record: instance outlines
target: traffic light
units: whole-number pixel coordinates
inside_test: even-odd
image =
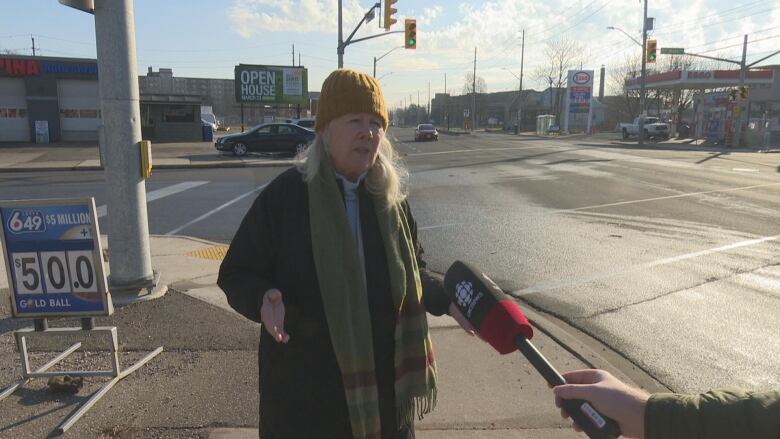
[[[398,0],[384,0],[384,29],[389,30],[393,24],[394,24],[398,21],[392,16],[398,11],[393,6]]]
[[[408,49],[416,49],[416,19],[405,19],[405,36],[404,47]]]
[[[738,91],[736,89],[732,89],[729,93],[729,98],[731,102],[736,102],[737,100]]]
[[[647,40],[647,44],[646,63],[655,63],[657,58],[657,40]]]
[[[742,87],[739,87],[739,97],[742,101],[743,100],[748,98],[748,88],[744,86],[740,86]]]

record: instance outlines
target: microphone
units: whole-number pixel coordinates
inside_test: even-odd
[[[447,271],[444,278],[444,287],[453,302],[482,338],[501,354],[506,354],[518,349],[551,386],[566,384],[566,380],[558,372],[530,341],[533,336],[533,328],[514,301],[485,274],[460,261],[455,261]],[[600,414],[588,401],[569,399],[563,401],[563,409],[591,439],[614,439],[620,435],[619,427],[615,421]]]

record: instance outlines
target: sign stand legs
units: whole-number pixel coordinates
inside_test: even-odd
[[[118,382],[148,362],[163,351],[162,345],[149,353],[137,362],[125,370],[121,370],[119,362],[119,347],[116,327],[94,327],[94,317],[82,318],[82,327],[54,328],[49,328],[46,319],[36,319],[33,328],[25,328],[14,332],[18,350],[21,356],[22,370],[22,379],[9,387],[0,392],[0,400],[4,399],[33,378],[41,378],[67,375],[79,377],[111,377],[112,379],[106,383],[71,415],[57,427],[58,434],[64,433]],[[108,333],[111,338],[111,370],[83,371],[49,371],[49,369],[57,364],[81,347],[81,342],[77,342],[35,371],[31,371],[27,346],[27,338],[35,336],[47,336],[70,335],[86,331],[91,333],[102,332]]]

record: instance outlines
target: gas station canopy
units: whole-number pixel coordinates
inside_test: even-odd
[[[646,79],[646,88],[651,89],[709,89],[735,87],[739,86],[740,70],[697,70],[683,71],[679,70],[650,75]],[[774,81],[775,70],[748,70],[746,74],[745,84],[749,86],[763,84],[771,85]],[[626,81],[626,89],[631,90],[638,90],[641,86],[641,78],[635,78]]]

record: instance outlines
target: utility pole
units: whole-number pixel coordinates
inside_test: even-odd
[[[292,45],[292,65],[294,68],[295,64],[295,55],[294,42]]]
[[[521,128],[522,118],[522,89],[524,62],[524,40],[525,32],[524,28],[522,32],[521,55],[521,64],[520,79],[518,99],[517,125],[517,132],[518,134]]]
[[[644,126],[646,102],[646,60],[647,56],[646,52],[647,36],[647,22],[648,0],[644,0],[643,28],[642,51],[642,63],[641,80],[640,103],[639,125],[638,136],[639,145],[643,146],[645,141]]]
[[[472,131],[476,127],[475,123],[476,119],[476,67],[477,51],[477,47],[475,47],[474,57],[473,78],[473,89],[472,87],[473,95],[473,112],[471,116],[471,122],[470,127]]]
[[[337,48],[338,62],[338,68],[343,68],[343,61],[344,49],[343,45],[342,16],[342,0],[338,0],[338,44]]]
[[[140,117],[133,0],[96,1],[94,12],[99,83],[105,140],[104,148],[106,185],[108,189],[108,240],[111,262],[109,285],[112,294],[122,293],[128,299],[138,298],[141,291],[155,287],[159,278],[152,268],[150,252],[145,181],[140,172],[139,143],[142,139]]]
[[[737,118],[735,130],[735,135],[731,146],[736,147],[740,147],[741,145],[742,127],[744,118],[745,109],[743,105],[744,100],[740,99],[738,102],[739,114]],[[745,85],[746,75],[747,71],[746,64],[746,53],[747,49],[748,35],[744,35],[743,50],[740,66],[740,72],[739,83],[740,91]]]
[[[32,56],[35,57],[36,55],[35,41],[33,36],[31,33],[32,47]]]
[[[449,109],[450,103],[450,99],[449,95],[447,91],[447,74],[445,71],[444,76],[444,90],[446,98],[445,111],[445,117],[447,121],[447,129],[449,132],[450,126],[450,114]]]
[[[431,112],[430,114],[431,107],[430,88],[430,81],[428,84],[428,97],[427,101],[428,105],[427,112],[428,121],[425,122],[428,122],[431,118]]]

